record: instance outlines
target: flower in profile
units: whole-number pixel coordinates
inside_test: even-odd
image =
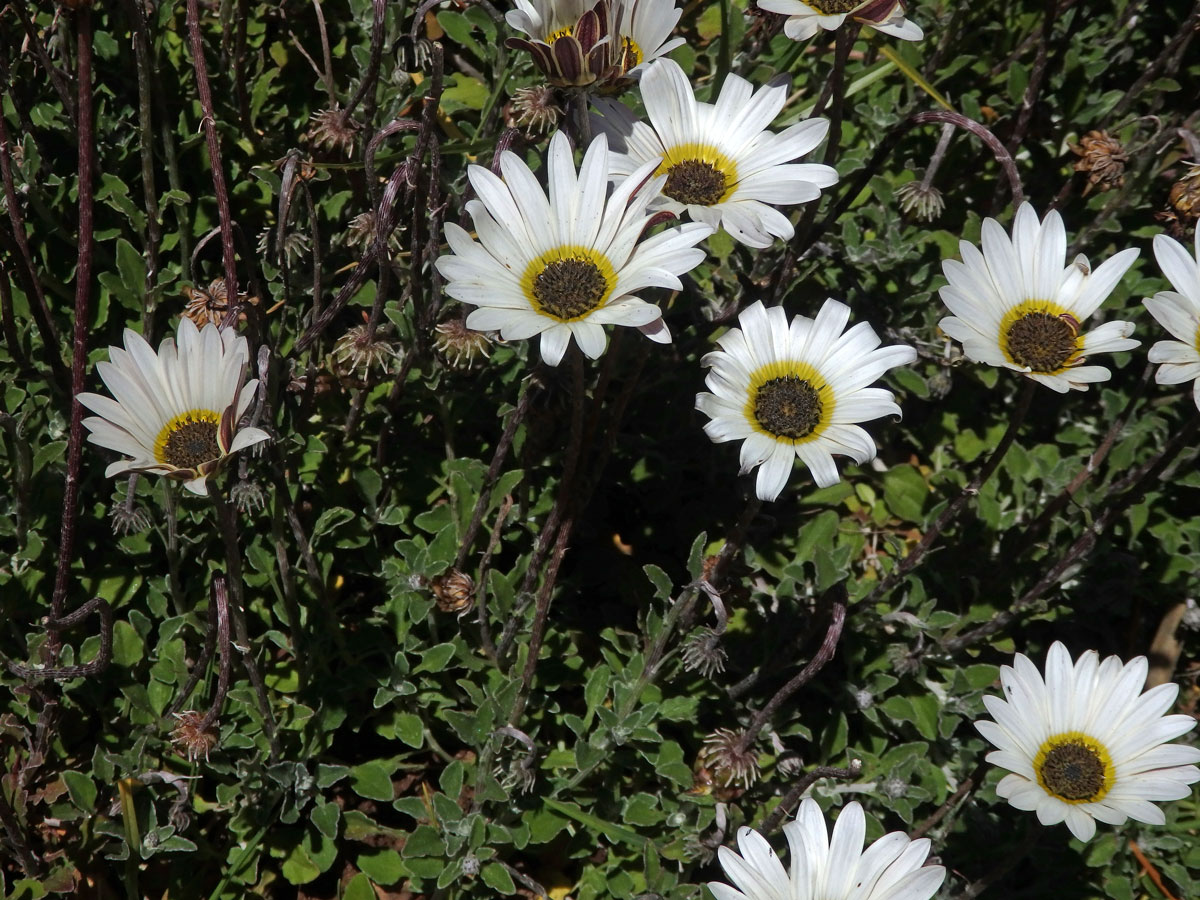
[[[818,146],[828,133],[828,122],[819,118],[801,121],[777,134],[764,130],[781,110],[788,94],[787,84],[775,82],[754,91],[750,83],[736,75],[728,75],[715,104],[698,102],[681,68],[671,59],[660,59],[648,67],[639,84],[650,125],[638,121],[625,105],[603,97],[592,101],[602,115],[593,118],[597,128],[607,134],[614,149],[611,171],[614,177],[627,175],[656,160],[656,174],[667,177],[653,206],[726,230],[735,239],[751,247],[767,248],[775,237],[789,239],[795,231],[789,219],[772,205],[790,205],[816,200],[821,189],[837,183],[837,172],[829,165],[792,163]]]
[[[682,9],[675,4],[675,0],[617,0],[614,13],[617,26],[617,42],[616,55],[619,74],[639,76],[650,63],[684,43],[683,37],[669,38],[682,15]]]
[[[878,449],[869,434],[856,423],[901,413],[890,390],[867,387],[890,369],[916,361],[916,353],[910,346],[898,345],[880,348],[880,339],[866,322],[845,331],[850,312],[847,306],[829,298],[814,319],[799,315],[789,322],[783,307],[766,308],[758,301],[739,315],[740,328],[733,328],[716,341],[722,349],[706,354],[701,363],[712,368],[705,381],[712,393],[698,393],[695,407],[711,418],[704,430],[714,442],[743,440],[740,457],[742,475],[759,465],[756,486],[758,498],[772,501],[783,491],[797,456],[808,466],[818,487],[829,487],[840,481],[833,454],[848,455],[860,464],[874,459]]]
[[[657,342],[671,341],[659,308],[637,296],[648,286],[681,290],[679,277],[703,260],[705,253],[694,246],[713,231],[703,224],[687,224],[641,240],[642,233],[656,219],[646,209],[662,178],[643,186],[658,162],[642,165],[607,195],[609,153],[603,135],[591,142],[577,175],[568,138],[560,131],[551,139],[548,157],[549,198],[524,161],[513,153],[504,151],[499,162],[503,180],[483,167],[471,166],[467,175],[479,198],[466,204],[480,241],[452,222],[444,229],[452,252],[436,260],[449,296],[476,307],[465,320],[466,327],[478,331],[499,331],[505,340],[527,339],[540,334],[542,359],[549,365],[558,365],[572,337],[587,356],[597,359],[606,349],[605,325],[632,325]]]
[[[922,29],[914,23],[906,19],[904,4],[899,0],[758,0],[759,9],[787,16],[784,28],[786,36],[796,41],[811,39],[820,30],[832,31],[842,27],[847,17],[896,38],[912,41],[921,40],[924,36]]]
[[[1012,369],[1057,391],[1086,390],[1089,384],[1108,380],[1112,375],[1105,366],[1085,364],[1093,354],[1133,349],[1141,342],[1128,338],[1135,326],[1130,322],[1113,320],[1083,334],[1080,326],[1103,302],[1138,256],[1138,249],[1123,250],[1093,270],[1082,254],[1063,269],[1067,241],[1060,214],[1051,210],[1042,222],[1027,202],[1017,212],[1011,240],[997,221],[985,218],[982,227],[982,252],[968,241],[959,242],[962,261],[944,260],[942,269],[949,284],[939,290],[942,300],[954,315],[942,319],[938,326],[952,338],[961,342],[965,355],[975,362]]]
[[[508,38],[505,46],[528,51],[539,69],[551,84],[560,87],[589,85],[598,80],[611,78],[616,72],[619,47],[613,28],[613,12],[611,0],[598,0],[593,4],[585,0],[515,0],[516,8],[505,15],[506,22],[513,28],[525,34],[526,38]]]
[[[163,339],[157,352],[138,334],[126,328],[123,348],[110,347],[110,360],[98,363],[97,370],[113,397],[87,392],[78,395],[79,402],[98,415],[82,420],[90,432],[89,441],[127,456],[107,466],[106,477],[126,472],[152,472],[185,481],[185,486],[194,493],[206,494],[206,480],[230,454],[268,439],[268,433],[256,427],[237,427],[254,396],[257,380],[243,381],[249,355],[246,339],[211,323],[200,330],[187,318],[181,320],[177,336]]]
[[[1191,715],[1166,715],[1178,695],[1178,684],[1168,682],[1141,693],[1149,668],[1145,656],[1124,664],[1114,655],[1101,661],[1096,650],[1085,651],[1075,663],[1063,643],[1055,642],[1047,655],[1045,678],[1027,656],[1018,653],[1012,666],[1001,666],[1000,681],[1006,699],[985,695],[984,703],[993,720],[975,721],[975,728],[998,749],[988,753],[987,760],[1009,771],[997,786],[997,794],[1018,809],[1035,811],[1044,826],[1065,821],[1074,836],[1086,842],[1095,834],[1096,821],[1119,826],[1129,818],[1150,824],[1165,824],[1165,814],[1152,802],[1179,799],[1190,794],[1189,785],[1200,779],[1200,748],[1166,743],[1192,730],[1197,722]]]
[[[1152,242],[1157,262],[1175,290],[1159,292],[1143,301],[1157,322],[1179,340],[1158,341],[1149,351],[1149,361],[1160,364],[1155,380],[1161,384],[1177,384],[1193,380],[1193,399],[1200,409],[1200,231],[1195,240],[1196,257],[1192,257],[1180,243],[1165,235],[1157,235]]]
[[[830,837],[820,806],[812,799],[803,800],[795,820],[783,826],[791,857],[789,874],[765,838],[746,826],[739,829],[737,837],[740,854],[721,846],[718,857],[726,875],[736,886],[711,881],[707,885],[717,900],[917,900],[930,900],[944,881],[946,872],[943,866],[923,866],[930,849],[930,840],[923,838],[911,842],[903,832],[890,832],[864,849],[867,822],[858,802],[847,803],[840,813]]]

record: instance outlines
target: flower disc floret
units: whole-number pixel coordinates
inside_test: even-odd
[[[1170,682],[1142,692],[1149,666],[1145,656],[1124,664],[1114,655],[1101,661],[1097,652],[1089,649],[1074,662],[1064,645],[1056,641],[1048,653],[1044,676],[1024,654],[1017,654],[1012,666],[1002,666],[1000,676],[1004,699],[986,695],[983,701],[991,718],[975,722],[976,728],[995,748],[986,759],[1010,772],[997,785],[997,794],[1018,809],[1034,811],[1044,826],[1065,822],[1074,836],[1086,842],[1094,835],[1097,821],[1118,826],[1130,818],[1150,824],[1163,824],[1166,817],[1154,801],[1179,799],[1190,794],[1189,785],[1200,779],[1200,748],[1168,742],[1192,730],[1197,722],[1190,715],[1167,715],[1178,695],[1178,686]]]
[[[690,223],[642,239],[653,218],[647,207],[666,177],[652,175],[661,160],[648,161],[609,191],[607,141],[601,134],[590,145],[577,174],[566,135],[558,132],[551,140],[548,163],[549,196],[522,159],[507,151],[500,157],[501,178],[481,167],[471,166],[468,175],[479,198],[467,204],[479,241],[455,224],[445,226],[451,253],[437,260],[438,271],[446,278],[446,294],[476,308],[466,318],[466,326],[477,331],[500,331],[504,339],[519,340],[541,335],[541,356],[550,365],[558,365],[572,337],[588,357],[598,358],[607,346],[603,325],[635,326],[654,341],[665,342],[671,339],[658,308],[638,295],[648,287],[682,289],[678,276],[703,261],[704,252],[693,246],[713,232],[708,225]]]
[[[83,420],[91,442],[126,456],[106,469],[108,477],[129,471],[160,473],[183,481],[191,492],[205,494],[206,480],[232,453],[268,439],[268,433],[256,427],[237,427],[253,398],[258,381],[244,381],[249,354],[246,339],[210,323],[199,329],[189,318],[183,318],[176,336],[163,339],[156,353],[142,337],[128,328],[124,333],[124,347],[110,347],[110,360],[98,363],[97,370],[113,397],[84,392],[78,400],[97,415]]]
[[[1017,212],[1011,239],[995,219],[985,219],[982,228],[982,251],[967,241],[959,242],[962,261],[944,260],[943,269],[948,284],[939,290],[942,299],[953,315],[942,319],[938,325],[946,334],[962,343],[965,355],[975,362],[1012,369],[1057,391],[1086,390],[1089,384],[1108,380],[1112,375],[1106,367],[1088,363],[1094,354],[1132,349],[1140,342],[1129,338],[1135,326],[1127,321],[1109,321],[1084,334],[1081,324],[1097,309],[1139,255],[1135,248],[1121,251],[1094,270],[1082,255],[1064,269],[1067,239],[1061,217],[1053,210],[1041,222],[1029,204],[1023,204]]]
[[[712,369],[705,381],[711,392],[697,394],[696,407],[711,418],[704,430],[714,442],[743,440],[740,454],[742,475],[759,466],[755,490],[761,499],[773,500],[782,492],[797,457],[807,465],[819,487],[831,486],[840,479],[832,455],[846,455],[863,464],[876,456],[875,442],[858,423],[901,412],[889,390],[867,387],[892,367],[916,361],[915,351],[906,346],[879,347],[880,341],[868,324],[861,323],[846,331],[850,308],[828,299],[814,320],[800,315],[790,321],[782,307],[768,309],[758,301],[739,315],[740,328],[732,329],[717,340],[721,349],[705,355],[702,364]]]
[[[792,162],[815,149],[827,135],[828,123],[820,118],[801,121],[776,134],[765,130],[784,107],[788,91],[786,84],[776,81],[755,91],[747,80],[729,74],[715,104],[698,102],[678,63],[662,58],[647,67],[639,85],[649,124],[637,120],[627,106],[605,98],[594,98],[593,104],[600,114],[593,118],[596,129],[608,135],[613,151],[611,162],[613,178],[625,176],[651,161],[657,162],[656,174],[667,176],[651,209],[662,209],[722,228],[741,243],[758,248],[769,247],[774,238],[788,239],[795,233],[791,221],[774,206],[805,203],[819,198],[821,189],[837,183],[837,172],[830,166]]]

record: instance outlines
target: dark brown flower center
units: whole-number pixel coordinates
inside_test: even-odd
[[[1095,750],[1081,743],[1067,742],[1056,746],[1047,753],[1041,767],[1040,776],[1045,787],[1060,798],[1071,801],[1090,801],[1102,793],[1105,785],[1105,764]]]
[[[534,280],[532,291],[541,310],[563,320],[573,319],[586,315],[601,305],[608,290],[608,284],[602,272],[593,261],[576,257],[570,257],[550,262]]]
[[[817,10],[823,14],[830,15],[845,14],[853,11],[857,8],[863,5],[863,0],[802,0],[809,6]]]
[[[803,438],[811,434],[821,421],[823,409],[818,390],[808,380],[790,375],[766,381],[758,390],[754,402],[754,416],[763,430],[777,437],[793,439]]]
[[[1042,312],[1032,312],[1019,318],[1009,327],[1006,337],[1007,350],[1012,359],[1018,364],[1027,367],[1035,373],[1052,373],[1057,371],[1077,352],[1077,341],[1078,327],[1070,317],[1053,315]]]
[[[217,459],[222,455],[217,439],[218,427],[216,422],[203,419],[192,419],[188,418],[174,425],[166,439],[162,453],[163,461],[172,466],[184,469],[194,469],[204,463]]]
[[[727,181],[725,173],[711,164],[700,160],[691,159],[682,161],[671,166],[668,170],[667,180],[662,190],[664,194],[681,203],[709,206],[719,203],[726,193]]]

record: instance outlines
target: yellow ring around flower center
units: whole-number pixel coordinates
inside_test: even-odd
[[[738,182],[738,170],[735,162],[712,145],[692,142],[666,148],[664,160],[656,170],[654,175],[667,175],[668,180],[663,189],[663,193],[681,203],[711,206],[728,200],[735,190]]]
[[[616,273],[612,262],[603,254],[592,248],[579,245],[564,245],[543,253],[529,263],[521,279],[522,290],[534,311],[560,322],[579,321],[608,303],[616,286]]]
[[[743,410],[746,420],[754,430],[776,441],[798,445],[816,440],[830,426],[836,406],[834,392],[827,381],[814,366],[804,361],[782,360],[761,366],[752,373]]]
[[[546,37],[544,42],[548,45],[552,45],[560,38],[573,35],[573,26],[566,26],[550,33]]]
[[[1038,784],[1049,794],[1064,802],[1072,804],[1099,802],[1109,791],[1115,782],[1115,772],[1108,749],[1094,738],[1077,730],[1053,735],[1041,744],[1033,760],[1033,768]]]
[[[1035,299],[1024,301],[1006,312],[999,326],[999,345],[1007,360],[1013,364],[1028,369],[1037,374],[1059,374],[1082,362],[1083,339],[1079,332],[1080,324],[1066,308],[1052,301]]]
[[[629,36],[625,36],[622,40],[624,50],[623,69],[627,72],[641,63],[644,58],[644,54],[638,43]]]
[[[158,463],[181,469],[190,469],[220,457],[222,452],[218,437],[221,414],[213,410],[197,409],[176,415],[163,426],[155,440],[154,455]]]

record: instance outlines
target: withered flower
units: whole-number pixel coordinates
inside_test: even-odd
[[[439,609],[444,612],[457,612],[461,614],[470,610],[474,601],[474,582],[470,576],[455,568],[451,568],[446,572],[432,579],[430,587]]]
[[[318,111],[311,116],[311,124],[306,137],[316,147],[324,147],[334,152],[343,152],[349,155],[353,152],[355,142],[362,125],[345,116],[343,110],[335,108]]]
[[[519,89],[514,94],[509,106],[509,118],[512,125],[539,134],[547,133],[556,126],[563,113],[563,109],[558,106],[556,93],[550,85],[538,85]]]
[[[1087,173],[1088,180],[1083,192],[1084,197],[1094,189],[1103,192],[1119,188],[1123,185],[1125,167],[1129,158],[1119,141],[1103,130],[1092,130],[1082,137],[1079,144],[1070,145],[1071,151],[1080,158],[1074,162],[1074,171]]]
[[[485,333],[467,328],[464,318],[456,317],[435,325],[434,347],[453,368],[464,368],[471,365],[479,355],[489,359],[491,341]]]

